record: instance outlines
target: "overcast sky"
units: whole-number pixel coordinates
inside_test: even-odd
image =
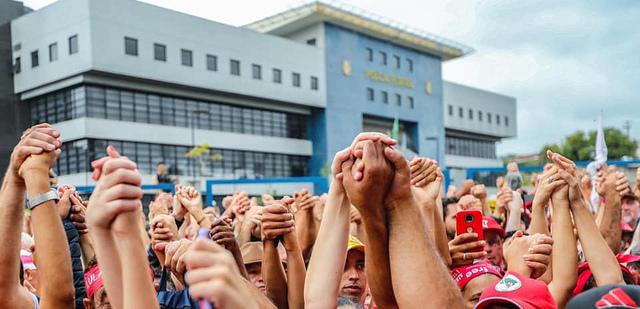
[[[476,50],[472,55],[444,63],[444,79],[516,97],[518,107],[518,137],[499,143],[498,154],[537,152],[543,144],[556,142],[577,130],[590,130],[595,128],[595,120],[599,110],[604,110],[604,125],[621,128],[625,120],[631,122],[631,136],[640,139],[640,30],[640,1],[480,1],[399,0],[389,1],[342,0],[342,2],[411,26],[469,45]],[[145,0],[145,2],[232,25],[242,25],[299,5],[304,2],[291,0],[271,0],[267,1],[247,0],[224,1],[220,0]],[[38,9],[55,1],[49,0],[23,0],[29,6]]]

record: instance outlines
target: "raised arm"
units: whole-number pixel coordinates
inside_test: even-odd
[[[370,147],[367,151],[383,152],[385,157],[391,162],[395,171],[391,176],[393,181],[385,198],[385,208],[389,218],[389,252],[394,292],[400,308],[408,308],[429,307],[440,308],[457,308],[463,306],[463,301],[460,293],[445,265],[435,251],[435,246],[432,241],[427,235],[427,230],[421,218],[420,212],[411,191],[409,166],[400,152],[391,148],[382,148],[378,146],[375,150]],[[425,303],[424,296],[429,295],[429,300]]]
[[[620,222],[621,222],[621,196],[630,193],[630,188],[628,182],[624,173],[616,171],[614,166],[609,166],[606,171],[600,171],[598,175],[598,183],[605,181],[604,177],[608,174],[613,173],[615,178],[615,187],[613,192],[602,191],[603,187],[598,185],[597,190],[600,196],[605,202],[599,207],[598,211],[602,210],[602,215],[599,224],[599,229],[609,247],[613,252],[615,254],[619,253],[621,248],[621,238],[622,234]]]
[[[278,242],[278,238],[286,233],[293,232],[294,228],[293,215],[289,213],[286,207],[279,202],[275,202],[272,204],[264,207],[262,219],[262,237],[264,252],[262,266],[262,275],[268,296],[278,308],[288,308],[288,293],[286,275],[283,268],[277,248]]]
[[[289,308],[295,308],[304,309],[304,288],[306,272],[305,266],[300,245],[299,246],[297,235],[294,230],[284,234],[282,238],[282,243],[286,251],[287,257],[287,296]],[[293,202],[293,198],[284,198],[280,201],[290,210]]]
[[[316,223],[313,212],[314,207],[318,198],[310,194],[306,188],[294,194],[294,207],[292,207],[294,211],[296,227],[295,227],[300,247],[302,251],[303,257],[308,258],[312,248],[314,246],[317,235],[317,230]]]
[[[58,148],[61,144],[58,139],[59,133],[46,123],[29,128],[22,136],[20,141],[13,150],[7,170],[0,191],[0,238],[3,248],[0,252],[0,307],[15,307],[26,308],[35,306],[30,295],[20,284],[19,280],[20,258],[19,254],[21,241],[21,230],[20,225],[23,221],[25,188],[25,182],[18,172],[25,159],[33,154],[39,154],[45,151],[52,151]]]
[[[560,185],[565,184],[564,180],[560,179],[558,175],[558,167],[554,165],[549,165],[551,167],[547,168],[539,179],[537,188],[534,197],[532,205],[532,216],[529,228],[529,234],[534,234],[538,233],[548,235],[550,234],[546,217],[546,211],[551,195]]]
[[[344,161],[349,159],[350,153],[349,148],[337,153],[332,164],[332,173],[334,178],[331,183],[325,205],[323,216],[318,233],[317,240],[310,260],[305,282],[304,292],[305,296],[305,307],[309,309],[324,308],[335,308],[340,286],[340,282],[347,254],[347,244],[349,232],[349,225],[350,203],[346,196],[341,180],[341,166]]]

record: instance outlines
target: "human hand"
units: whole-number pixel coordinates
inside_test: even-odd
[[[170,193],[162,192],[156,195],[155,201],[150,202],[149,207],[148,205],[149,211],[149,218],[151,221],[155,215],[162,214],[168,214],[172,208],[173,198]]]
[[[263,205],[267,205],[275,201],[275,199],[272,195],[268,194],[262,194],[261,197],[263,204]]]
[[[180,185],[176,185],[175,188],[175,193],[173,197],[172,196],[171,207],[172,211],[171,213],[173,217],[177,220],[184,220],[184,217],[188,214],[188,210],[181,204],[178,197],[178,192],[182,191],[182,186]]]
[[[295,224],[293,214],[291,214],[285,202],[292,203],[292,198],[286,198],[279,201],[275,201],[270,205],[263,207],[262,218],[262,240],[273,240],[280,236],[290,233],[295,235],[294,230]]]
[[[596,175],[596,190],[599,195],[603,197],[607,196],[608,197],[619,195],[617,190],[619,181],[621,188],[626,178],[622,182],[618,175],[615,166],[609,166],[600,169]],[[621,176],[624,177],[624,175]]]
[[[200,194],[194,187],[190,186],[183,186],[180,191],[176,193],[178,200],[182,206],[186,208],[189,213],[193,215],[197,219],[202,216],[202,212],[203,204],[202,199]]]
[[[166,214],[159,214],[152,219],[150,223],[151,233],[151,241],[152,247],[154,251],[163,253],[167,244],[171,241],[178,239],[178,231],[176,223],[174,217]]]
[[[247,219],[248,218],[244,224],[248,224],[251,231],[252,236],[257,238],[261,238],[262,232],[262,219],[263,207],[258,206],[253,208],[246,212]],[[275,202],[274,200],[271,204]]]
[[[48,180],[49,176],[49,171],[55,164],[61,152],[60,148],[49,152],[44,152],[40,154],[33,154],[26,158],[20,167],[18,172],[21,178],[36,177]]]
[[[542,276],[546,271],[551,261],[551,257],[553,240],[550,236],[542,234],[536,234],[532,236],[532,238],[528,252],[529,253],[523,255],[526,265],[531,269],[531,278],[536,279]]]
[[[616,191],[620,194],[618,195],[623,196],[632,193],[631,187],[626,176],[623,172],[619,171],[618,170],[615,174],[616,178]]]
[[[58,188],[58,194],[60,199],[57,204],[58,212],[61,219],[65,219],[69,216],[72,207],[71,196],[76,194],[75,187],[64,185]]]
[[[88,227],[86,223],[86,207],[79,195],[75,194],[70,196],[71,202],[71,207],[69,217],[70,221],[72,222],[79,234],[84,234],[88,233]]]
[[[294,193],[293,198],[292,210],[294,214],[300,211],[305,211],[310,212],[312,211],[318,197],[312,196],[306,188]]]
[[[215,219],[211,225],[209,232],[211,240],[215,241],[219,245],[232,252],[239,250],[238,244],[235,238],[234,232],[231,226],[231,219],[226,217],[224,217]]]
[[[505,183],[505,180],[503,176],[500,176],[496,178],[496,186],[498,190],[500,190],[504,187]]]
[[[234,194],[230,207],[232,207],[232,212],[237,216],[243,216],[246,212],[246,211],[250,209],[251,205],[250,201],[246,192],[238,192]]]
[[[469,194],[468,194],[461,197],[458,202],[458,206],[459,206],[461,210],[478,210],[482,212],[482,205],[481,201],[477,198]]]
[[[483,200],[487,198],[487,191],[484,185],[485,184],[477,184],[472,187],[470,191],[470,194],[477,198],[481,200]]]
[[[412,180],[412,190],[415,197],[422,203],[428,203],[434,206],[440,193],[442,187],[443,177],[441,170],[438,167],[436,161],[418,157],[411,162],[410,164]]]
[[[529,253],[529,249],[532,245],[534,240],[533,236],[525,236],[522,231],[516,231],[511,238],[508,239],[503,245],[503,257],[508,267],[508,271],[516,272],[524,276],[530,277],[533,271],[526,262],[524,256]]]
[[[501,212],[505,212],[509,209],[508,207],[509,203],[513,200],[513,191],[510,189],[512,188],[504,187],[498,192],[496,200],[496,211]]]
[[[141,177],[134,162],[124,157],[120,157],[114,147],[110,146],[106,149],[110,155],[107,160],[103,160],[100,165],[100,173],[94,173],[98,177],[96,186],[90,198],[90,206],[87,210],[87,223],[91,228],[102,229],[110,229],[113,222],[118,215],[128,212],[139,212],[142,207],[140,200],[143,194],[141,188]],[[132,227],[122,226],[124,232],[130,231]],[[135,220],[137,221],[138,217],[136,213]]]
[[[174,276],[180,280],[186,270],[186,266],[184,260],[185,254],[193,243],[190,239],[181,239],[175,241],[169,242],[166,246],[165,251],[164,266],[172,272]]]
[[[447,197],[454,197],[456,194],[457,189],[456,186],[451,184],[451,185],[448,186],[446,194]]]
[[[484,250],[484,247],[486,243],[484,240],[478,240],[478,235],[475,233],[463,233],[465,234],[456,235],[455,238],[448,243],[450,253],[452,261],[452,268],[464,265],[472,264],[474,260],[486,258],[487,254]]]
[[[461,197],[465,195],[470,194],[471,190],[471,189],[475,184],[475,182],[473,180],[467,179],[465,180],[464,180],[459,190],[456,194],[456,196]]]
[[[225,250],[220,246],[209,240],[197,239],[185,255],[184,260],[187,267],[187,272],[184,279],[189,286],[189,293],[192,298],[197,299],[205,299],[215,304],[216,308],[258,308],[257,304],[243,282],[234,258]]]
[[[536,205],[540,205],[545,206],[547,205],[552,193],[562,186],[566,185],[566,181],[559,177],[558,170],[557,166],[553,165],[543,173],[539,180],[536,192],[534,196],[534,200]]]
[[[393,178],[388,191],[384,199],[384,204],[388,210],[395,208],[397,203],[401,201],[413,200],[413,197],[411,189],[411,175],[408,163],[400,151],[390,147],[383,148],[384,155],[389,162],[391,162],[393,170]]]
[[[49,152],[60,153],[59,148],[62,144],[59,138],[61,134],[50,125],[45,123],[36,125],[28,129],[23,133],[19,142],[13,149],[10,159],[7,176],[9,176],[9,180],[15,185],[19,185],[24,186],[24,181],[22,177],[20,171],[25,160],[31,156]],[[46,172],[48,173],[48,168],[46,168]]]

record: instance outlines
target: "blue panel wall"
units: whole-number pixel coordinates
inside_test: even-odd
[[[397,115],[401,121],[417,122],[417,128],[408,132],[414,140],[420,155],[435,158],[444,164],[444,136],[441,59],[368,36],[331,24],[325,23],[325,47],[327,106],[323,115],[313,114],[311,127],[316,132],[310,135],[314,141],[314,154],[311,161],[312,175],[317,175],[324,165],[329,164],[336,152],[348,146],[356,135],[362,131],[363,117],[367,115],[392,119]],[[375,81],[369,78],[365,73],[367,69],[412,80],[414,88],[410,89],[401,87],[394,84]],[[343,60],[350,61],[351,75],[347,77],[343,72]],[[367,88],[374,88],[375,98],[373,102],[367,100]],[[386,91],[389,96],[389,104],[383,104],[381,91]],[[395,68],[394,55],[401,56],[401,68]],[[367,59],[367,48],[371,48],[375,54],[372,62]],[[402,106],[396,106],[395,93],[402,95]],[[428,80],[433,89],[430,95],[425,91],[425,84]],[[380,52],[386,52],[387,64],[382,65]],[[411,59],[413,63],[413,72],[409,71],[406,59]],[[408,96],[413,97],[415,108],[410,109]]]

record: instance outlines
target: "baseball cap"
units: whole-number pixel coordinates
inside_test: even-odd
[[[482,309],[492,304],[512,304],[521,309],[534,309],[539,308],[550,309],[557,308],[555,301],[544,282],[522,276],[514,272],[508,272],[500,281],[486,289],[482,294],[479,301],[474,309]]]
[[[354,236],[350,235],[349,236],[347,247],[347,251],[354,250],[358,250],[364,253],[365,251],[365,247],[363,243]]]
[[[25,270],[36,270],[37,268],[35,264],[34,263],[32,253],[26,250],[22,249],[20,251],[20,255],[23,266]]]
[[[504,238],[505,234],[505,230],[500,226],[494,218],[490,216],[485,216],[482,221],[483,232],[484,231],[494,231],[498,232],[501,237]]]
[[[568,303],[567,308],[568,309],[609,308],[607,309],[626,308],[638,308],[640,303],[640,287],[632,285],[607,285],[600,287],[594,288],[575,297]]]
[[[590,270],[588,262],[583,262],[578,267],[578,275],[576,285],[573,291],[573,297],[583,292],[587,283],[592,275],[592,271]],[[630,263],[640,261],[640,256],[633,255],[627,254],[620,254],[616,256],[618,263]],[[627,273],[631,277],[633,277],[630,271],[626,266],[620,265],[621,271]]]
[[[502,278],[502,276],[490,263],[486,261],[482,261],[474,264],[463,266],[457,267],[450,271],[451,275],[456,282],[460,290],[463,290],[467,283],[476,278],[480,276],[485,274],[489,274],[494,275],[499,278]]]
[[[244,244],[240,249],[244,264],[246,265],[254,263],[262,262],[263,252],[263,246],[261,242],[248,242]]]

